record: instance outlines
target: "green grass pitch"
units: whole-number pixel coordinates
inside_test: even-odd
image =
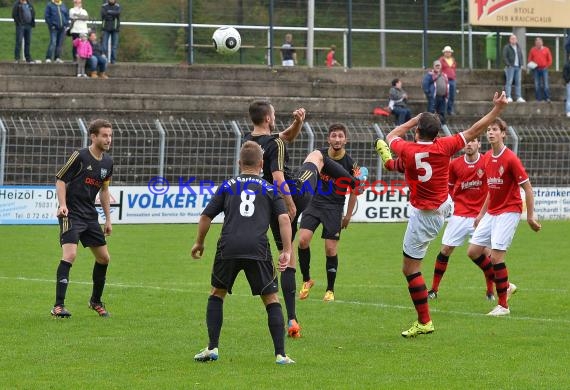
[[[568,372],[570,315],[568,269],[570,221],[544,221],[542,231],[534,234],[522,220],[507,257],[511,280],[520,288],[510,302],[512,313],[508,318],[489,318],[484,315],[494,306],[485,300],[483,274],[465,257],[465,246],[456,249],[440,287],[439,300],[430,303],[436,332],[416,339],[404,339],[399,335],[416,318],[401,270],[401,240],[406,224],[353,224],[343,233],[339,248],[339,266],[334,303],[322,302],[326,281],[322,240],[318,231],[312,246],[312,276],[317,281],[307,301],[298,301],[297,309],[303,337],[296,340],[286,339],[287,353],[298,362],[292,366],[276,366],[265,311],[258,297],[252,297],[243,274],[224,304],[224,323],[220,343],[220,358],[217,362],[195,363],[192,356],[207,344],[205,308],[209,290],[209,274],[220,226],[212,226],[203,259],[196,261],[188,255],[196,233],[196,225],[115,225],[109,244],[112,258],[103,299],[113,316],[105,320],[86,308],[91,289],[91,251],[82,248],[72,269],[66,304],[73,315],[69,320],[55,320],[48,314],[54,299],[56,267],[60,257],[57,226],[0,226],[2,254],[0,264],[1,329],[0,386],[5,389],[144,389],[237,388],[340,389],[503,389],[570,388]],[[440,245],[439,237],[431,246],[422,269],[430,288],[434,260]],[[298,288],[301,282],[300,271],[297,276]]]

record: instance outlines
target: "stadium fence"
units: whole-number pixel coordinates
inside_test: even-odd
[[[110,153],[114,160],[113,183],[117,185],[145,186],[152,177],[160,176],[172,181],[194,179],[196,184],[203,180],[213,182],[217,185],[238,172],[238,157],[243,135],[251,130],[251,124],[247,118],[237,118],[229,121],[172,119],[168,121],[162,120],[113,120],[113,140]],[[0,185],[53,185],[56,173],[73,151],[89,145],[88,124],[83,118],[40,118],[2,117],[0,121]],[[512,128],[506,144],[518,153],[535,187],[570,187],[570,133],[565,128],[547,127],[518,127]],[[348,151],[359,165],[369,168],[369,180],[401,180],[401,175],[382,171],[380,162],[372,147],[374,139],[385,136],[390,129],[385,125],[369,122],[348,122],[349,136]],[[330,123],[318,122],[306,122],[296,141],[289,146],[290,164],[292,168],[300,166],[307,153],[315,148],[326,147],[327,130]],[[452,126],[445,131],[453,134],[469,126]],[[277,132],[285,129],[290,123],[277,121]],[[482,136],[482,151],[488,150],[489,145]]]

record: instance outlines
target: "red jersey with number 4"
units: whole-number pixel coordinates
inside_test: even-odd
[[[476,217],[483,206],[487,193],[487,184],[485,172],[485,165],[486,157],[479,153],[476,161],[472,162],[467,161],[466,155],[453,159],[449,166],[449,191],[455,204],[454,215],[465,217]]]
[[[513,212],[522,213],[522,201],[519,186],[529,180],[528,176],[519,158],[509,149],[505,146],[501,152],[496,156],[493,155],[493,151],[489,150],[486,155],[487,163],[485,168],[490,198],[487,212],[492,215],[497,215],[509,212]]]
[[[390,143],[390,147],[404,163],[405,169],[405,178],[410,190],[410,203],[415,207],[422,210],[433,210],[439,208],[446,200],[449,193],[448,188],[449,168],[450,158],[464,147],[466,143],[462,133],[451,136],[437,138],[432,142],[410,142],[398,137],[393,139]]]

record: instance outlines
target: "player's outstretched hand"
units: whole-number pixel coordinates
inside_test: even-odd
[[[495,92],[493,99],[493,101],[494,105],[500,107],[500,108],[504,108],[508,103],[505,91],[502,91],[500,95],[498,92]]]
[[[200,259],[203,253],[204,249],[204,245],[201,245],[197,243],[195,243],[192,248],[191,251],[191,256],[195,259]]]
[[[305,120],[306,112],[307,111],[303,108],[299,108],[293,112],[293,114],[294,120],[302,122]]]
[[[280,272],[286,271],[285,270],[289,264],[290,260],[290,252],[288,252],[282,251],[279,256],[279,263],[278,268]]]
[[[528,218],[527,221],[530,227],[533,231],[537,232],[541,230],[541,225],[536,218]]]

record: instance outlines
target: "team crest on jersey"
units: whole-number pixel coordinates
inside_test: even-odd
[[[499,167],[498,174],[499,172],[499,176],[502,176],[504,172],[504,167],[502,165]]]
[[[104,168],[101,168],[101,179],[104,179],[107,175],[108,170]]]
[[[477,172],[477,176],[480,178],[482,178],[484,175],[484,170],[481,168],[479,168]]]

